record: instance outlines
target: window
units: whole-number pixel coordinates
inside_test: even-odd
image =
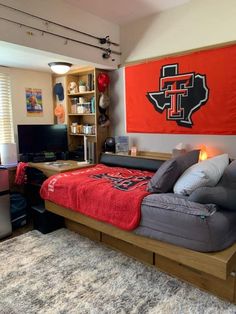
[[[10,78],[8,74],[0,73],[0,144],[5,143],[14,143],[13,118],[12,115],[12,111],[11,90],[11,85]]]

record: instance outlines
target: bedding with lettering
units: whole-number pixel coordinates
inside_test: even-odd
[[[101,221],[107,222],[125,230],[132,230],[138,226],[141,218],[141,205],[143,198],[149,194],[146,190],[147,184],[154,172],[129,169],[118,167],[110,167],[100,164],[96,166],[59,174],[49,177],[43,184],[39,193],[43,199],[48,200],[62,206],[81,213]]]

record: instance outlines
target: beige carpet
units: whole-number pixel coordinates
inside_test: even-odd
[[[21,314],[35,313],[39,314],[70,313],[138,313],[142,314],[147,313],[182,314],[207,313],[211,314],[222,313],[236,313],[236,306],[214,297],[176,279],[157,271],[154,267],[145,265],[116,251],[82,237],[65,229],[61,229],[45,236],[37,231],[31,231],[18,237],[0,243],[0,314]]]

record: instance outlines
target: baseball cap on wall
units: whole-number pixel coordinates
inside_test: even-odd
[[[97,78],[98,88],[99,92],[104,92],[105,90],[108,86],[110,82],[110,79],[107,73],[103,72],[99,73],[99,74]]]
[[[105,109],[109,106],[110,102],[109,96],[103,93],[101,93],[99,100],[99,107],[103,109]]]
[[[110,121],[108,116],[105,114],[101,114],[98,119],[98,122],[101,127],[108,127],[110,125]]]
[[[62,84],[63,83],[56,83],[54,86],[54,91],[55,95],[57,95],[59,100],[61,101],[64,100],[64,90]]]
[[[57,104],[54,111],[55,116],[58,118],[58,123],[64,123],[65,117],[65,112],[63,106],[61,104]]]

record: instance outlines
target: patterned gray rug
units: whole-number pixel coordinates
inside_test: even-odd
[[[186,313],[190,314],[199,313],[236,313],[236,306],[219,299],[158,271],[154,267],[145,265],[116,251],[82,237],[65,229],[61,229],[45,236],[37,231],[32,231],[18,237],[0,243],[0,314],[24,314],[33,313],[41,314],[68,313],[150,313],[181,314]]]

